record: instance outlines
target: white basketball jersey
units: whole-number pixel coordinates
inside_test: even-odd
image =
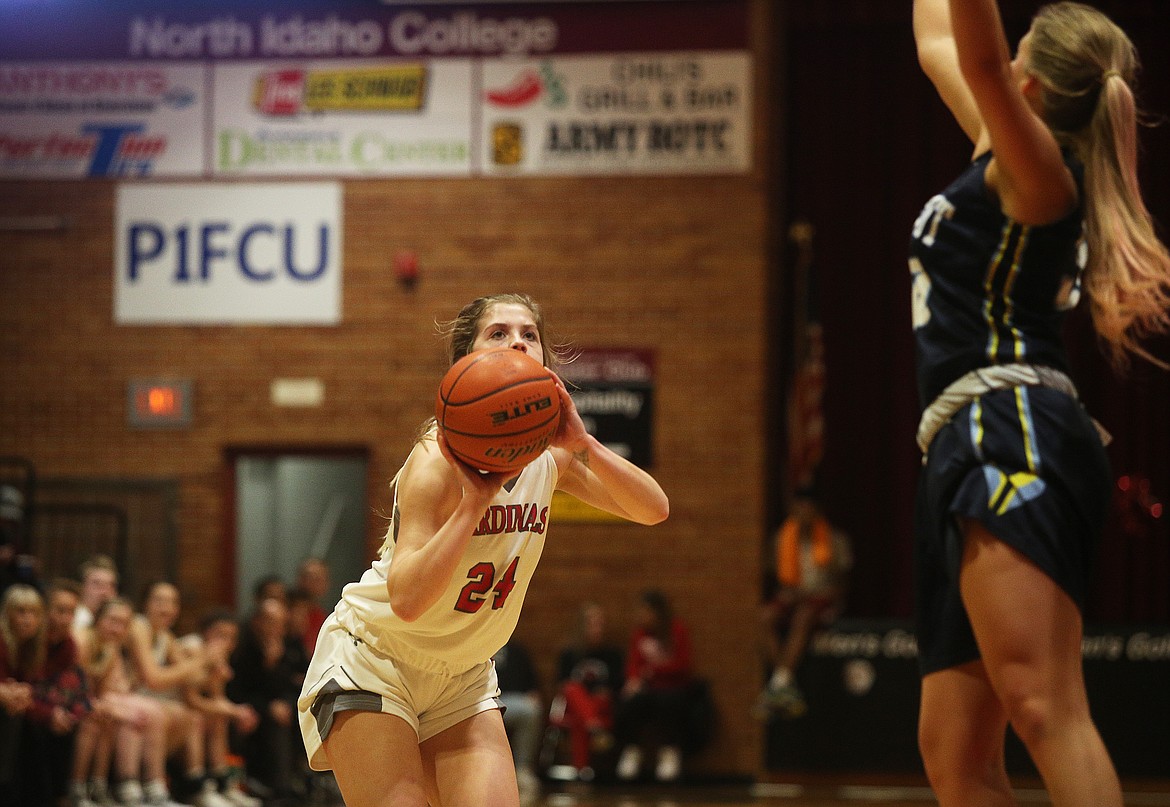
[[[386,586],[387,572],[395,554],[393,541],[358,581],[346,586],[335,611],[339,624],[378,653],[416,667],[458,674],[491,658],[509,639],[518,621],[529,585],[543,549],[550,502],[559,474],[551,453],[547,450],[526,466],[509,490],[502,488],[488,507],[442,597],[412,623],[396,617],[390,605]],[[397,531],[397,491],[390,535]]]

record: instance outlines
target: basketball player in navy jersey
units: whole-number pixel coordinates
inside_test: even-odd
[[[1156,237],[1136,180],[1135,52],[1127,36],[1104,16],[1083,4],[1059,3],[1041,9],[1012,57],[994,0],[915,0],[914,29],[920,63],[974,146],[973,160],[955,182],[928,202],[914,225],[910,259],[922,413],[918,439],[925,456],[917,508],[918,638],[923,678],[919,740],[929,778],[941,805],[1014,805],[1003,757],[1007,725],[1022,739],[1056,806],[1122,807],[1119,779],[1089,714],[1081,664],[1082,604],[1095,543],[1102,528],[1109,495],[1109,469],[1098,431],[1077,400],[1058,332],[1062,313],[1086,293],[1096,329],[1118,366],[1132,354],[1151,358],[1138,339],[1167,329],[1170,256]]]
[[[562,402],[561,424],[550,448],[519,472],[483,474],[455,459],[433,424],[417,442],[395,480],[395,499],[390,526],[380,555],[359,581],[346,586],[334,612],[323,624],[299,703],[301,727],[312,768],[333,770],[348,806],[514,807],[520,803],[515,770],[497,698],[499,690],[491,658],[511,636],[546,537],[552,490],[561,489],[599,508],[638,523],[655,524],[668,517],[668,499],[652,477],[603,446],[587,432],[563,384],[551,369]],[[463,309],[450,327],[450,362],[477,350],[504,346],[523,351],[547,366],[556,362],[555,351],[545,341],[541,310],[528,296],[508,294],[477,299]]]

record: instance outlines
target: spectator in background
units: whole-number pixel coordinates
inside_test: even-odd
[[[288,594],[288,586],[279,575],[269,574],[258,579],[253,586],[253,609],[258,608],[261,602],[267,599],[275,599],[287,604]]]
[[[305,622],[303,626],[303,640],[307,653],[311,656],[315,648],[317,636],[328,614],[324,607],[325,599],[330,587],[330,573],[328,564],[322,558],[308,557],[298,567],[296,586],[307,594],[309,598]],[[329,603],[330,611],[335,603]]]
[[[79,586],[75,581],[59,577],[48,586],[47,597],[46,656],[43,671],[34,682],[34,704],[29,713],[37,732],[37,742],[43,743],[51,798],[54,802],[64,795],[73,755],[78,724],[91,712],[88,683],[80,665],[79,650],[72,630],[74,615],[79,602]]]
[[[31,712],[34,706],[33,681],[38,678],[44,666],[46,655],[44,602],[36,589],[20,583],[10,586],[5,594],[0,612],[0,734],[0,804],[10,805],[38,804],[47,799],[49,784],[45,769],[46,761],[40,758],[45,749],[35,742],[32,733]]]
[[[180,798],[191,801],[197,807],[233,807],[219,794],[216,782],[207,775],[205,760],[206,750],[206,727],[200,712],[187,705],[183,687],[204,677],[208,669],[227,660],[228,647],[222,642],[203,643],[200,653],[181,653],[172,629],[179,616],[181,604],[178,588],[167,581],[158,580],[151,583],[144,590],[142,613],[134,617],[129,636],[129,658],[137,685],[136,692],[156,701],[166,716],[167,757],[182,751],[183,780],[176,782],[175,791]]]
[[[112,746],[116,775],[118,801],[125,805],[153,805],[157,807],[174,807],[166,778],[166,715],[157,700],[132,693],[133,683],[126,657],[133,611],[127,600],[116,597],[104,601],[95,614],[93,627],[83,630],[80,646],[81,663],[91,682],[93,712],[79,726],[70,787],[70,796],[75,805],[86,805],[90,802],[105,803],[108,799],[110,752]]]
[[[259,724],[259,716],[253,707],[247,704],[232,702],[226,695],[226,684],[235,675],[226,657],[206,669],[206,673],[197,680],[188,682],[183,688],[186,703],[202,715],[205,723],[206,757],[208,771],[217,791],[235,807],[261,807],[261,800],[245,793],[240,787],[240,782],[233,781],[229,764],[230,733],[233,729],[242,736],[250,735]],[[222,646],[229,657],[238,645],[239,629],[234,614],[225,610],[216,610],[204,616],[200,623],[199,632],[184,637],[180,641],[182,652],[197,655],[203,654],[206,647]]]
[[[289,635],[301,643],[305,648],[307,655],[311,655],[311,644],[315,644],[315,634],[310,629],[314,604],[311,595],[304,589],[298,586],[294,586],[288,590],[287,599],[288,615],[288,629]]]
[[[94,622],[94,616],[103,603],[118,595],[119,576],[117,567],[112,558],[103,554],[95,554],[82,563],[79,570],[79,578],[81,582],[80,602],[74,618],[74,627],[75,631],[91,627]]]
[[[589,780],[594,776],[592,753],[607,751],[613,744],[613,723],[614,705],[623,682],[623,651],[609,641],[605,611],[597,602],[587,602],[580,608],[575,640],[560,652],[558,663],[558,690],[553,709],[553,718],[568,730],[570,761],[578,779]]]
[[[535,764],[543,723],[543,710],[537,675],[530,656],[525,646],[513,637],[492,657],[501,693],[499,699],[504,708],[503,720],[512,750],[521,802],[527,804],[535,800],[540,795],[540,783],[535,771]]]
[[[802,490],[793,497],[787,518],[778,529],[775,542],[777,587],[775,596],[765,603],[762,616],[765,652],[771,671],[766,687],[757,700],[754,712],[761,720],[773,714],[790,717],[802,715],[806,708],[804,697],[796,685],[795,675],[815,628],[830,622],[839,615],[844,606],[848,574],[852,566],[852,553],[849,538],[824,517],[811,490]]]
[[[640,776],[644,745],[657,744],[655,776],[659,781],[675,781],[681,773],[681,752],[692,695],[692,649],[689,631],[681,620],[674,616],[671,605],[665,594],[657,590],[646,590],[641,596],[626,658],[625,677],[615,719],[615,738],[622,749],[617,768],[619,779],[632,780]]]
[[[91,711],[83,678],[77,662],[77,648],[72,635],[72,620],[77,601],[76,585],[69,581],[56,581],[50,588],[48,610],[38,590],[20,583],[10,587],[4,598],[0,618],[0,702],[5,706],[0,728],[4,775],[0,775],[0,804],[29,805],[53,804],[62,793],[72,755],[72,735],[79,721]]]
[[[244,757],[250,786],[262,796],[269,794],[279,798],[302,797],[304,785],[302,778],[306,764],[297,721],[296,703],[309,661],[299,637],[291,637],[287,632],[288,610],[284,600],[268,597],[260,601],[242,633],[229,663],[235,675],[227,684],[226,694],[232,702],[250,705],[259,718],[256,730],[239,738],[239,748]]]

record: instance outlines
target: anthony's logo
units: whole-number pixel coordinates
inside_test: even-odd
[[[492,426],[499,425],[534,412],[538,412],[550,408],[552,404],[549,396],[544,397],[513,406],[507,409],[491,413]]]

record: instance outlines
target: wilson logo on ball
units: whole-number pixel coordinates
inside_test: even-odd
[[[552,397],[545,397],[540,399],[528,402],[523,405],[518,405],[504,410],[490,413],[492,425],[499,425],[535,412],[552,408]]]
[[[549,445],[551,436],[546,436],[534,442],[524,445],[511,447],[491,448],[485,450],[483,459],[496,462],[506,467],[510,467],[519,460],[532,458],[544,451]]]

